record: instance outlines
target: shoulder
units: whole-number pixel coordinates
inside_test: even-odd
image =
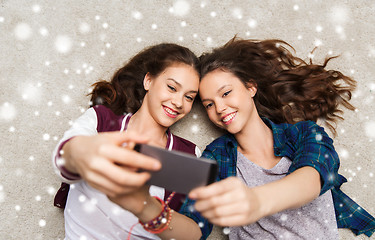
[[[103,105],[97,105],[93,107],[91,107],[95,110],[97,117],[98,122],[97,127],[98,132],[101,132],[116,131],[120,130],[122,125],[122,121],[124,117],[124,115],[116,115],[112,110],[107,107]]]
[[[295,143],[300,143],[305,146],[308,142],[310,144],[327,145],[332,145],[333,141],[331,137],[327,134],[324,128],[325,127],[319,126],[316,122],[310,121],[302,121],[291,125],[286,131],[286,137],[290,140]]]
[[[237,142],[232,134],[228,133],[216,139],[208,145],[206,147],[202,155],[204,157],[209,158],[213,158],[217,159],[221,156],[228,156],[233,154],[233,150],[237,148]]]
[[[225,147],[229,145],[232,146],[236,145],[236,141],[233,135],[228,133],[226,134],[221,136],[217,138],[208,145],[207,145],[206,149],[210,149],[212,150],[214,149],[221,148]]]
[[[310,121],[302,121],[291,125],[291,126],[288,130],[297,134],[297,133],[305,137],[308,136],[313,135],[315,136],[321,134],[327,135],[323,127],[320,126],[315,122],[308,120]]]

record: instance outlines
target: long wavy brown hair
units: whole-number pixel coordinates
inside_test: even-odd
[[[142,104],[143,99],[146,93],[143,84],[144,77],[148,72],[152,77],[156,77],[168,67],[176,63],[182,63],[192,66],[199,73],[197,56],[189,49],[173,43],[162,43],[147,48],[143,50],[130,59],[127,63],[114,74],[110,82],[102,80],[93,84],[93,91],[88,95],[91,95],[91,106],[98,105],[104,105],[110,108],[115,114],[119,115],[130,112],[133,113],[137,111]]]
[[[343,74],[339,71],[325,69],[329,61],[335,57],[326,58],[323,64],[313,64],[311,60],[307,62],[298,57],[294,56],[290,50],[295,51],[293,47],[284,41],[276,39],[268,40],[245,40],[234,37],[223,46],[215,49],[209,53],[204,53],[200,58],[200,64],[201,78],[211,71],[218,69],[231,72],[242,81],[245,85],[252,84],[258,88],[254,100],[259,115],[268,118],[276,123],[294,123],[304,120],[311,120],[316,122],[319,119],[324,121],[334,134],[336,134],[335,127],[338,119],[343,119],[341,115],[343,111],[338,107],[342,105],[348,109],[354,110],[354,107],[348,102],[351,98],[351,92],[356,88],[356,82],[351,78]]]

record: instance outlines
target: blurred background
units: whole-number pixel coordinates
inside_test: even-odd
[[[343,186],[343,190],[374,216],[375,212],[375,157],[375,113],[374,109],[375,77],[375,1],[323,1],[319,0],[309,1],[292,0],[288,1],[212,0],[137,0],[99,0],[95,1],[71,0],[50,1],[44,0],[0,0],[0,132],[1,136],[0,145],[0,239],[64,239],[63,213],[53,206],[53,197],[60,184],[51,164],[51,153],[58,140],[78,116],[88,108],[90,85],[100,79],[109,80],[114,71],[144,47],[161,42],[174,42],[190,48],[198,55],[226,42],[236,34],[240,37],[258,39],[279,38],[293,45],[298,56],[321,64],[326,56],[341,56],[329,62],[328,68],[337,69],[359,81],[351,103],[357,108],[354,112],[344,111],[344,120],[337,125],[338,136],[334,138],[336,148],[341,158],[340,173],[349,180]],[[175,133],[196,143],[202,150],[214,138],[221,134],[209,122],[200,104],[195,104],[191,114],[172,128]],[[340,230],[340,239],[369,239],[364,236],[355,237],[349,230]],[[226,239],[220,228],[216,228],[210,239]]]

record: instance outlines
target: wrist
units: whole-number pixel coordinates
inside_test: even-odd
[[[255,187],[252,189],[254,192],[254,194],[259,204],[258,208],[258,212],[259,216],[258,219],[268,216],[273,214],[273,206],[272,197],[268,195],[266,186],[265,188],[263,184],[262,186]]]
[[[155,198],[149,195],[145,198],[145,199],[143,203],[142,202],[142,207],[135,213],[133,214],[142,222],[147,222],[153,219],[160,214],[160,213],[163,209],[162,204]]]
[[[165,202],[159,198],[158,197],[154,197],[161,205],[161,209],[162,209],[158,215],[151,219],[146,222],[144,220],[140,219],[139,218],[139,223],[142,225],[145,230],[151,233],[155,234],[159,234],[163,232],[167,229],[168,229],[172,230],[172,226],[171,228],[170,225],[172,217],[173,210],[168,206],[169,199]],[[173,197],[174,193],[170,195]]]
[[[64,166],[65,170],[72,174],[78,174],[78,172],[75,166],[74,161],[75,161],[73,158],[71,153],[72,149],[72,142],[74,142],[78,139],[77,138],[73,138],[66,142],[62,147],[59,153],[61,157],[62,158],[64,159],[64,163],[63,168]]]

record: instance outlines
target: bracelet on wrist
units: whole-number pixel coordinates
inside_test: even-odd
[[[162,207],[162,211],[153,219],[145,223],[139,220],[139,222],[143,227],[145,230],[151,233],[156,234],[161,233],[167,229],[169,227],[172,217],[173,210],[168,206],[169,201],[171,200],[175,193],[173,192],[167,199],[165,203],[161,198],[157,197],[153,197],[156,199],[161,203]]]

